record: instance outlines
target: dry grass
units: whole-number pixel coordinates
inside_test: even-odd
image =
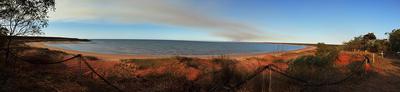
[[[283,54],[272,58],[264,57],[250,58],[242,60],[236,60],[223,57],[211,59],[205,59],[182,57],[178,57],[154,59],[136,59],[124,60],[121,62],[103,62],[98,60],[93,57],[88,56],[89,63],[102,75],[118,87],[127,92],[155,92],[161,91],[190,92],[211,92],[209,91],[221,92],[229,90],[229,87],[249,77],[258,67],[269,64],[276,64],[291,75],[316,82],[333,81],[342,78],[350,72],[359,72],[356,77],[349,81],[339,85],[326,86],[322,87],[307,87],[296,84],[296,82],[276,73],[272,73],[272,81],[269,80],[269,72],[267,71],[261,73],[238,88],[234,91],[243,92],[255,92],[268,91],[269,82],[273,83],[272,90],[278,92],[290,92],[303,90],[308,92],[321,91],[339,92],[346,91],[398,91],[399,88],[394,87],[400,85],[400,63],[390,63],[391,61],[382,58],[382,62],[377,62],[371,65],[373,71],[367,74],[363,71],[356,71],[355,67],[361,63],[356,61],[362,60],[356,53],[346,52],[340,52],[337,60],[328,63],[322,58],[314,56],[296,56],[296,54]],[[0,69],[1,73],[0,78],[3,79],[0,83],[5,84],[0,90],[8,92],[23,91],[39,92],[46,91],[79,92],[110,92],[115,90],[91,74],[85,67],[82,76],[79,74],[78,62],[74,61],[62,64],[46,66],[42,65],[32,65],[22,62],[18,62],[15,68],[7,68],[2,65]],[[30,60],[45,62],[59,60],[65,58],[65,53],[43,49],[35,49],[36,51],[26,50],[20,54],[26,54],[25,58],[39,58]],[[291,60],[287,58],[282,58],[282,56],[301,57]],[[39,53],[40,57],[35,57]]]

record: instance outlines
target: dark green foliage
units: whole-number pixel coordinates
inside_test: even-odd
[[[336,60],[339,52],[336,47],[330,46],[321,43],[317,45],[318,47],[317,51],[315,56],[311,55],[309,56],[305,56],[292,60],[287,72],[292,75],[306,80],[311,80],[315,82],[323,82],[334,79],[338,73],[339,71],[335,67],[334,61]]]
[[[389,50],[390,43],[386,40],[373,40],[375,41],[371,41],[368,46],[370,46],[368,50],[368,51],[373,52],[378,52],[376,53],[385,52]]]
[[[374,33],[369,33],[363,36],[364,41],[365,40],[376,40],[377,39]]]
[[[37,50],[36,52],[34,51],[29,52],[28,49],[24,54],[26,55],[20,56],[18,57],[26,61],[33,62],[55,62],[62,61],[65,55],[68,55],[65,52],[57,51],[46,49],[35,49]],[[21,50],[20,52],[22,52]]]
[[[246,78],[245,74],[244,74],[238,70],[237,71],[236,65],[237,61],[235,60],[228,59],[223,57],[219,58],[216,58],[211,61],[219,65],[220,65],[221,69],[214,73],[212,77],[213,79],[211,83],[212,83],[210,88],[206,88],[211,90],[208,91],[215,91],[217,92],[226,91],[226,87],[233,85],[240,81],[244,80],[245,76]]]
[[[344,43],[345,44],[344,47],[345,50],[354,51],[352,50],[357,50],[373,52],[375,53],[386,52],[388,49],[389,44],[387,40],[383,39],[376,39],[376,36],[372,33],[368,33],[368,34],[361,36],[356,37],[348,42]]]
[[[326,61],[332,61],[336,60],[337,57],[339,52],[338,48],[335,46],[330,46],[323,43],[318,43],[317,45],[317,49],[316,56],[317,56],[323,60]]]
[[[179,62],[184,64],[188,67],[197,68],[195,69],[200,69],[201,63],[199,61],[201,60],[197,58],[183,57],[176,57],[176,58]]]
[[[100,59],[94,56],[84,56],[85,59],[90,60],[95,60],[93,61],[97,60],[101,60]]]
[[[361,75],[362,74],[366,72],[362,70],[364,69],[360,70],[359,68],[363,68],[365,66],[361,65],[364,63],[360,61],[358,62],[353,62],[348,65],[347,66],[348,69],[350,69],[350,71],[356,73],[357,75]]]
[[[154,60],[144,59],[131,59],[129,60],[123,60],[123,62],[131,62],[136,64],[137,66],[138,64],[139,69],[144,69],[154,67],[159,64],[158,63],[158,62]]]
[[[293,63],[290,64],[287,72],[292,75],[306,80],[311,80],[314,82],[321,82],[329,80],[334,79],[335,75],[337,74],[338,70],[334,68],[334,65],[332,61],[324,61],[324,59],[320,57],[316,56],[303,56],[305,57],[301,57],[292,61]]]
[[[390,33],[389,34],[389,39],[391,51],[396,52],[394,53],[400,52],[400,29],[395,29]]]
[[[1,46],[6,48],[7,50],[5,54],[5,60],[3,60],[7,63],[11,63],[10,56],[11,51],[10,50],[13,44],[12,39],[13,41],[15,36],[20,36],[33,35],[42,34],[42,28],[43,28],[47,27],[48,23],[48,17],[47,13],[50,11],[55,9],[55,0],[1,0],[0,3],[0,34],[6,36],[6,40],[1,42],[0,45],[8,45],[6,46]]]
[[[41,29],[45,27],[47,27],[48,23],[48,17],[47,13],[52,10],[54,10],[55,2],[54,0],[1,0],[0,3],[0,17],[1,23],[0,21],[0,26],[2,29],[4,28],[8,30],[4,30],[0,33],[8,35],[9,36],[13,36],[30,35],[41,34]]]
[[[349,51],[354,50],[365,50],[364,47],[365,42],[363,42],[363,38],[360,36],[356,37],[353,37],[355,38],[349,41],[344,43],[344,49],[347,50],[351,50]]]

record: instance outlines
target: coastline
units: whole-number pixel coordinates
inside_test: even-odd
[[[29,42],[24,44],[28,45],[32,47],[41,48],[47,48],[51,50],[55,50],[65,52],[71,54],[82,54],[84,56],[93,56],[98,58],[102,60],[109,61],[118,61],[122,59],[126,59],[139,58],[152,58],[148,56],[136,55],[132,55],[116,54],[106,54],[91,52],[86,52],[74,50],[70,50],[56,47],[49,46],[44,43],[46,43],[48,42]],[[67,42],[65,43],[69,43],[71,42]]]
[[[27,45],[32,47],[41,48],[47,48],[51,50],[55,50],[65,52],[71,54],[81,54],[84,56],[93,56],[105,61],[119,61],[125,59],[143,59],[160,58],[164,58],[173,57],[173,55],[164,55],[166,56],[160,55],[137,55],[117,54],[108,54],[92,52],[86,52],[82,51],[72,50],[56,47],[46,45],[45,43],[75,43],[77,42],[66,41],[63,41],[59,42],[32,42],[24,43]],[[235,59],[244,59],[253,57],[257,57],[274,56],[278,56],[283,54],[292,53],[300,53],[314,50],[317,48],[314,46],[305,46],[304,48],[300,49],[287,51],[277,52],[257,53],[238,54],[222,55],[224,56]],[[185,57],[196,57],[198,58],[209,59],[217,57],[221,57],[221,55],[185,55]]]

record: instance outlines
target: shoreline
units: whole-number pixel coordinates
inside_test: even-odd
[[[72,50],[56,47],[46,45],[45,43],[61,43],[59,42],[29,42],[24,44],[32,47],[41,48],[47,48],[47,49],[60,51],[71,54],[81,54],[84,56],[93,56],[105,61],[119,61],[125,59],[145,59],[160,58],[164,58],[173,57],[177,55],[139,55],[119,54],[108,54],[92,52],[88,52],[82,51]],[[238,54],[222,55],[179,55],[177,56],[192,57],[201,58],[205,59],[209,59],[218,57],[225,56],[229,58],[238,59],[244,59],[254,57],[261,57],[269,55],[276,55],[274,56],[281,55],[287,53],[299,53],[314,50],[317,48],[314,46],[305,46],[304,48],[295,50],[285,51],[277,52],[257,53]],[[76,42],[66,41],[64,42],[60,42],[63,43],[74,43]]]

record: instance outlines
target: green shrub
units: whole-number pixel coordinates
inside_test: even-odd
[[[344,43],[344,49],[349,51],[356,50],[365,50],[363,49],[364,47],[365,42],[363,42],[363,38],[360,36],[356,37],[353,37],[355,38],[349,41]]]
[[[399,52],[400,52],[400,29],[395,29],[394,31],[393,29],[391,33],[387,33],[389,34],[389,39],[391,51],[395,52],[395,53],[400,54],[400,53],[396,53]]]
[[[317,55],[304,56],[290,61],[289,67],[287,71],[289,74],[305,80],[310,80],[316,82],[322,82],[334,79],[339,72],[335,67],[334,62],[337,58],[339,52],[336,47],[332,46],[328,46],[324,44],[321,43],[317,45],[318,47],[316,54]]]
[[[137,65],[139,69],[144,69],[153,67],[157,67],[161,65],[162,63],[167,62],[171,62],[171,61],[175,62],[177,61],[173,58],[161,58],[159,59],[130,59],[122,60],[122,62],[131,63],[133,63]]]
[[[137,64],[139,69],[143,69],[153,67],[158,63],[153,62],[152,60],[138,59],[131,59],[129,60],[125,60],[122,62],[131,62],[136,64],[136,66]]]
[[[201,60],[199,58],[195,58],[185,57],[176,57],[177,60],[181,63],[185,64],[186,66],[198,69],[200,69],[201,63],[199,61]]]
[[[321,82],[329,80],[335,79],[336,76],[334,75],[338,74],[338,68],[337,70],[334,66],[334,63],[331,61],[324,61],[327,59],[322,59],[325,57],[313,56],[304,56],[302,57],[301,57],[292,61],[290,62],[292,62],[289,66],[288,70],[287,71],[289,74],[297,77],[302,79],[309,80],[316,82]]]
[[[323,43],[318,43],[317,45],[317,49],[316,56],[324,61],[332,61],[336,60],[337,56],[338,56],[339,50],[336,46],[333,46],[327,45]]]
[[[62,61],[65,55],[68,55],[65,52],[52,50],[47,49],[43,49],[42,48],[38,49],[34,49],[37,51],[33,52],[29,52],[29,51],[23,55],[18,58],[21,58],[27,61],[32,62],[55,62]]]
[[[365,51],[365,50],[370,52],[377,53],[384,52],[388,51],[389,46],[389,42],[385,39],[376,39],[375,35],[372,33],[368,33],[368,34],[361,36],[355,37],[354,39],[344,43],[344,49],[349,51],[358,50]]]
[[[221,68],[212,74],[212,81],[208,83],[212,83],[205,89],[211,89],[208,91],[222,92],[226,91],[226,87],[231,86],[238,83],[239,81],[243,81],[247,76],[247,74],[239,70],[238,71],[237,65],[236,67],[237,61],[235,60],[229,59],[225,57],[220,57],[222,58],[215,58],[210,61],[220,66]]]
[[[93,61],[97,60],[101,60],[100,59],[94,56],[85,56],[83,57],[89,60],[95,60]]]

